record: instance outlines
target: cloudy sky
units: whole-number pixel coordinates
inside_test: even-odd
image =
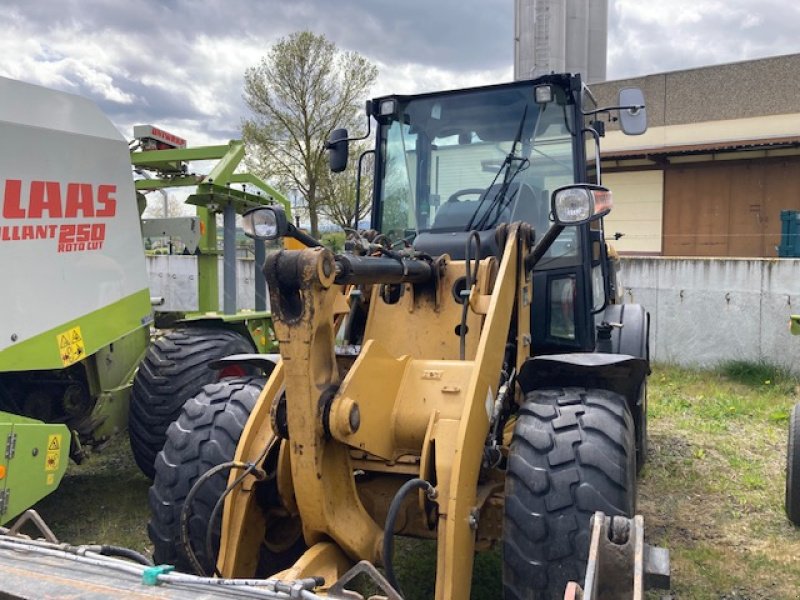
[[[510,80],[513,70],[513,0],[158,0],[0,0],[3,22],[0,38],[0,75],[80,94],[95,100],[127,138],[136,123],[153,123],[188,138],[191,144],[216,143],[238,136],[238,127],[247,110],[241,99],[243,71],[258,62],[276,39],[303,28],[324,34],[341,48],[358,51],[378,65],[380,76],[374,93],[413,92]],[[800,52],[800,4],[795,0],[609,0],[608,79],[791,53]]]

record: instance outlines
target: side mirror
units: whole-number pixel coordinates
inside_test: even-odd
[[[264,240],[274,240],[284,236],[290,232],[290,225],[283,208],[276,206],[267,206],[265,207],[258,207],[245,212],[242,217],[243,221],[243,228],[245,235],[253,239]]]
[[[249,238],[268,241],[275,240],[287,236],[297,240],[307,247],[316,247],[321,245],[318,241],[293,225],[288,219],[284,210],[280,205],[257,207],[249,210],[242,215],[244,232]]]
[[[329,164],[331,172],[338,173],[344,171],[347,165],[348,159],[348,133],[347,129],[335,129],[332,133],[326,146],[329,152]]]
[[[598,219],[609,213],[613,205],[611,192],[607,188],[590,184],[575,184],[555,189],[551,198],[551,210],[555,223],[562,226],[579,225]]]
[[[620,125],[623,132],[627,135],[640,135],[646,132],[647,128],[647,117],[643,92],[638,88],[624,88],[619,91],[619,111]]]

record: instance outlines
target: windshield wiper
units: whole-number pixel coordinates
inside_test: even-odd
[[[524,123],[527,115],[528,105],[525,105],[516,135],[509,153],[500,166],[485,194],[481,196],[477,207],[466,226],[466,231],[472,230],[475,225],[475,221],[481,213],[482,206],[491,189],[495,184],[501,172],[505,169],[503,183],[477,224],[477,229],[482,230],[486,225],[493,210],[496,212],[495,220],[500,215],[506,204],[506,195],[510,185],[527,161],[524,157],[516,156],[516,149],[521,140]],[[512,173],[512,166],[516,160],[521,163]]]

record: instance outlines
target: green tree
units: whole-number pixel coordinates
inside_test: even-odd
[[[338,127],[346,127],[353,130],[368,90],[377,78],[377,68],[359,54],[340,50],[324,36],[305,31],[292,34],[279,40],[257,66],[248,69],[245,74],[244,99],[254,116],[243,121],[243,136],[249,147],[250,166],[253,171],[265,178],[277,180],[284,189],[297,189],[304,198],[309,214],[312,236],[319,237],[319,218],[328,195],[321,190],[329,180],[325,144],[332,130]]]

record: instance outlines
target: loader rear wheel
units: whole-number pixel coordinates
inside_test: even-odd
[[[608,391],[579,388],[535,390],[527,394],[515,426],[508,460],[503,541],[503,585],[505,600],[535,599],[540,600],[562,599],[568,581],[583,582],[589,545],[590,518],[595,511],[602,510],[608,515],[633,516],[635,509],[636,450],[633,421],[623,396]]]
[[[194,572],[187,553],[181,542],[180,517],[187,495],[198,478],[214,466],[233,459],[238,442],[251,411],[264,385],[263,378],[230,378],[205,387],[197,396],[188,400],[178,419],[168,428],[166,444],[156,459],[156,476],[149,493],[151,516],[147,532],[154,545],[153,557],[157,564],[173,564],[179,571]],[[212,509],[227,487],[228,471],[215,475],[199,487],[189,509],[188,540],[200,564],[208,574],[212,571],[219,546],[221,513],[214,523],[210,523]],[[299,521],[293,529],[288,519],[283,524],[280,540],[265,540],[259,559],[260,567],[273,573],[291,565],[305,548]],[[213,527],[213,557],[206,556],[205,541],[209,526]],[[271,490],[265,489],[262,495],[269,502]]]
[[[796,404],[792,409],[789,424],[787,451],[787,467],[785,497],[785,508],[787,516],[794,525],[800,526],[800,404]]]
[[[128,424],[130,444],[135,461],[143,473],[152,479],[155,473],[154,462],[157,454],[163,447],[168,426],[177,418],[185,401],[199,393],[203,386],[227,375],[207,368],[208,362],[234,354],[255,352],[251,342],[237,332],[225,329],[208,327],[182,327],[167,332],[152,343],[140,365],[133,383]],[[233,375],[250,374],[239,367]]]

